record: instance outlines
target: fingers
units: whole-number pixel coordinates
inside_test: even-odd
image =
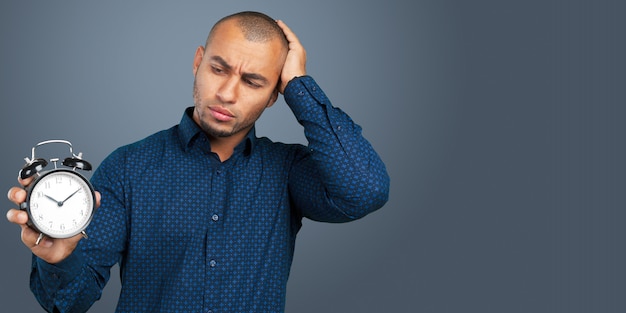
[[[28,214],[24,211],[19,210],[15,209],[11,209],[7,212],[6,216],[8,221],[15,224],[21,225],[25,225],[28,221]]]
[[[97,209],[100,205],[101,201],[101,194],[97,191],[95,191],[96,201],[96,207]]]
[[[64,239],[56,239],[45,236],[24,224],[20,224],[21,230],[21,240],[26,247],[31,250],[34,254],[47,262],[52,264],[60,262],[69,256],[75,249],[79,241],[83,238],[83,234],[78,234],[70,238]],[[18,212],[19,213],[26,213],[24,212]]]
[[[27,225],[29,217],[27,212],[17,209],[11,209],[6,212],[6,217],[8,221],[21,227],[21,240],[25,246],[29,249],[37,256],[47,262],[52,264],[60,262],[69,256],[75,249],[79,241],[83,238],[81,233],[71,238],[63,239],[55,239],[44,236]],[[26,201],[27,193],[25,189],[18,187],[13,187],[8,190],[7,196],[9,200],[18,205]],[[33,178],[21,179],[17,179],[22,186],[28,186],[33,180]],[[99,207],[101,202],[101,194],[95,191],[96,203],[96,207]]]
[[[279,89],[280,93],[284,93],[284,90],[289,82],[295,77],[303,76],[306,75],[306,51],[293,31],[281,20],[277,20],[277,24],[281,27],[289,43],[289,50],[281,74],[280,88]]]
[[[79,241],[83,238],[83,234],[78,234],[70,238],[64,239],[56,239],[45,236],[24,224],[27,219],[27,215],[23,221],[17,216],[26,213],[18,210],[11,210],[7,215],[7,217],[10,221],[18,223],[21,228],[21,240],[26,247],[32,251],[36,255],[47,262],[53,264],[62,261],[74,251]]]
[[[7,196],[9,200],[18,205],[26,200],[27,193],[26,192],[23,188],[17,187],[12,187],[8,192]]]
[[[34,176],[33,176],[23,179],[18,175],[18,181],[20,184],[21,185],[25,187],[29,185],[34,180]]]
[[[277,20],[277,24],[280,26],[283,31],[287,39],[290,44],[290,49],[292,43],[295,45],[300,45],[300,41],[299,40],[293,31],[281,20]]]
[[[21,225],[22,230],[21,235],[21,239],[24,245],[32,251],[35,252],[34,249],[49,248],[53,245],[53,240],[50,238],[44,236],[40,233],[36,231],[25,225]]]
[[[45,261],[52,264],[60,262],[68,257],[75,250],[78,243],[83,237],[82,233],[66,239],[53,239],[45,236],[40,240],[39,244],[35,244],[39,236],[38,234],[34,234],[37,236],[31,237],[29,233],[29,237],[23,239],[26,246],[30,248],[33,253]],[[32,238],[36,238],[33,243]]]
[[[7,194],[7,198],[15,204],[19,206],[22,203],[26,201],[27,193],[23,188],[19,187],[13,187],[9,189]],[[12,223],[20,225],[25,225],[28,220],[28,214],[23,211],[15,209],[10,209],[6,214],[7,220]],[[32,182],[33,178],[31,177],[24,179],[18,178],[18,182],[23,186],[27,186]]]
[[[300,41],[293,31],[281,20],[277,20],[277,24],[281,27],[289,44],[289,54],[298,57],[301,61],[306,61],[306,52]],[[304,66],[304,62],[303,62],[302,66]]]
[[[24,211],[16,209],[9,209],[6,214],[7,220],[12,223],[19,224],[26,224],[28,220],[28,214]],[[22,203],[26,201],[26,197],[27,195],[25,190],[19,187],[13,187],[8,191],[7,198],[18,206]],[[100,207],[101,201],[101,194],[97,191],[95,192],[96,200],[96,208]]]
[[[8,221],[15,224],[19,225],[21,228],[21,239],[24,244],[30,249],[36,246],[36,242],[39,234],[26,225],[28,221],[28,214],[24,211],[19,210],[15,209],[10,209],[6,215]]]
[[[15,224],[19,225],[21,228],[21,239],[24,244],[30,249],[34,248],[37,244],[38,239],[40,234],[36,232],[25,224],[28,222],[28,214],[24,211],[12,209],[7,212],[6,216],[8,221]],[[42,245],[46,247],[52,246],[50,240],[41,240],[38,245]]]
[[[20,179],[22,178],[18,177],[18,182],[24,187],[20,188],[21,187],[14,187],[10,188],[7,194],[7,198],[11,201],[17,205],[18,205],[26,200],[27,192],[22,188],[28,186],[32,181],[35,178],[31,177],[24,179]]]

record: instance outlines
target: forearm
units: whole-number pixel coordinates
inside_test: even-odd
[[[305,168],[312,166],[322,185],[328,204],[338,210],[345,216],[345,220],[359,218],[383,206],[388,199],[389,185],[389,178],[384,164],[370,144],[362,135],[360,126],[354,123],[350,117],[341,110],[332,106],[329,100],[312,78],[308,77],[301,77],[291,81],[285,93],[285,99],[300,124],[304,126],[305,135],[308,141],[308,154],[303,162]],[[302,170],[311,173],[311,169]],[[307,177],[308,181],[314,180]]]
[[[93,175],[92,180],[93,185],[102,195],[101,205],[95,213],[92,221],[86,230],[89,237],[81,240],[72,254],[64,260],[56,264],[49,264],[41,259],[34,257],[31,275],[31,290],[42,306],[49,312],[86,312],[96,300],[100,298],[102,291],[110,276],[110,268],[120,260],[126,239],[126,221],[125,208],[122,201],[123,197],[119,181],[123,176],[116,169],[127,162],[120,162],[116,159],[107,158]]]
[[[49,264],[33,255],[30,283],[31,290],[36,298],[44,309],[49,312],[86,312],[95,301],[99,299],[104,285],[108,277],[108,270],[104,276],[97,273],[85,263],[81,253],[76,251],[63,261],[57,264]]]

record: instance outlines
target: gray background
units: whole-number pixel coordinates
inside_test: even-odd
[[[470,1],[458,0],[420,1],[276,1],[191,2],[113,1],[3,1],[0,7],[0,134],[1,142],[0,191],[16,184],[14,177],[34,143],[51,138],[67,138],[96,166],[115,148],[177,123],[185,106],[192,105],[192,55],[218,17],[242,10],[259,10],[286,21],[300,38],[309,54],[308,69],[333,101],[353,117],[385,161],[392,179],[391,199],[384,208],[354,223],[335,225],[306,222],[299,236],[288,291],[287,312],[626,312],[625,189],[626,46],[625,3],[621,1]],[[0,226],[0,302],[3,312],[41,312],[28,287],[30,254],[20,243],[18,228],[2,219]],[[302,132],[281,99],[259,121],[258,133],[285,142],[304,142]],[[114,276],[92,312],[113,312],[120,284],[116,268]]]

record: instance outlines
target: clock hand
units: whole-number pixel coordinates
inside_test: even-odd
[[[62,206],[63,204],[63,202],[58,201],[55,199],[49,196],[44,194],[45,197],[51,200],[56,203],[57,203],[58,206]]]
[[[77,190],[68,196],[67,198],[62,201],[58,202],[59,207],[60,206],[64,206],[62,205],[73,196],[81,190],[79,189],[77,189]]]

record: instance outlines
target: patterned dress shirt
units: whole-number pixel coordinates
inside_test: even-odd
[[[257,138],[253,128],[224,163],[212,152],[208,138],[191,118],[193,108],[187,109],[178,125],[116,150],[104,160],[92,177],[93,186],[102,194],[101,205],[87,231],[89,238],[81,240],[76,250],[65,260],[53,266],[33,256],[31,289],[42,306],[49,312],[84,312],[97,300],[110,276],[110,268],[119,262],[122,287],[116,312],[265,312],[284,312],[286,287],[294,252],[295,240],[303,218],[327,222],[346,222],[360,218],[383,206],[388,199],[389,179],[384,165],[369,143],[362,137],[360,128],[341,110],[333,106],[312,78],[304,75],[291,81],[284,92],[285,100],[304,129],[309,145],[276,143],[266,138]]]

